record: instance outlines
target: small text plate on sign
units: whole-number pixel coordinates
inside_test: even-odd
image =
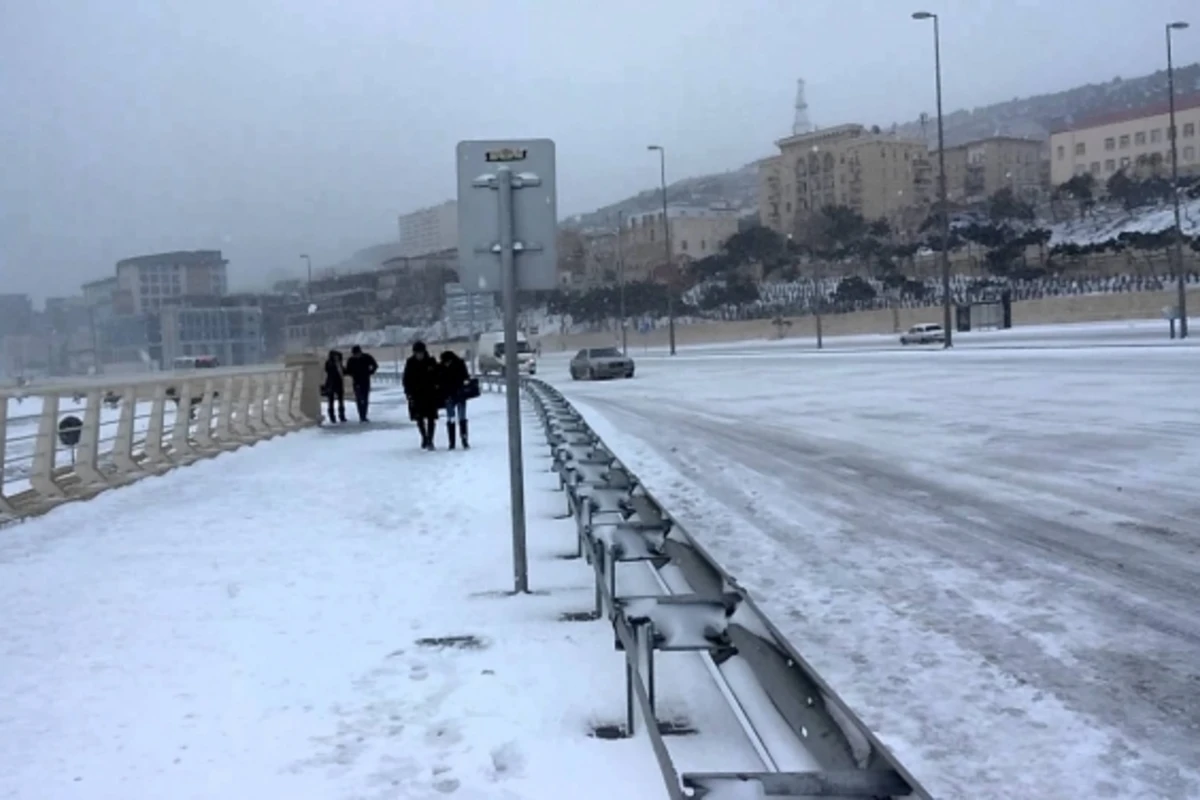
[[[527,158],[528,150],[524,148],[515,148],[505,147],[494,150],[490,150],[485,153],[485,161],[491,163],[500,163],[522,161]]]

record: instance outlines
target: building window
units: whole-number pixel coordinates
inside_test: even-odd
[[[1116,167],[1116,163],[1114,159],[1107,159],[1105,162],[1105,170],[1110,173],[1115,171]]]
[[[1134,136],[1134,144],[1140,146],[1146,144],[1146,136],[1145,132],[1137,132]]]
[[[1057,148],[1057,157],[1060,161],[1065,158],[1065,147],[1060,144]]]
[[[1086,173],[1087,169],[1085,165],[1079,164],[1075,166],[1074,171],[1075,175],[1082,175]]]
[[[1116,146],[1116,141],[1114,137],[1109,137],[1105,139],[1104,148],[1106,151],[1110,151],[1115,150]]]
[[[1099,161],[1095,161],[1090,163],[1090,171],[1094,174],[1099,174],[1101,169],[1101,165]]]
[[[1128,134],[1119,136],[1119,145],[1120,149],[1127,149],[1130,145],[1130,136]]]
[[[1191,138],[1195,136],[1195,123],[1185,123],[1183,126],[1183,138]]]
[[[1190,162],[1194,160],[1195,156],[1195,146],[1187,146],[1183,148],[1182,159],[1183,161]]]
[[[1150,133],[1150,139],[1151,143],[1159,143],[1162,139],[1162,129],[1153,129]]]
[[[1075,144],[1074,151],[1075,156],[1081,156],[1086,154],[1086,150],[1085,143],[1080,142]]]
[[[1129,166],[1132,160],[1128,157],[1122,157],[1120,160],[1120,167],[1123,169]]]
[[[705,239],[701,239],[700,244],[701,252],[707,251],[706,250],[706,241]]]
[[[685,253],[688,249],[688,243],[686,239],[682,239],[684,240],[681,240],[681,250]]]

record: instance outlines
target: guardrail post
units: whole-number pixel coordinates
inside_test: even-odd
[[[234,390],[230,408],[232,429],[235,438],[243,442],[249,442],[253,437],[253,432],[249,424],[249,415],[251,387],[247,376],[235,376],[234,381]]]
[[[213,448],[214,443],[212,437],[213,405],[215,389],[215,382],[211,379],[204,380],[203,391],[197,413],[195,435],[196,448],[202,452],[209,451]]]
[[[0,396],[0,513],[13,516],[17,513],[9,501],[5,489],[5,471],[7,463],[7,426],[9,398]]]
[[[54,474],[58,441],[57,421],[59,405],[59,397],[54,393],[42,397],[42,408],[29,481],[32,488],[37,494],[46,499],[65,498],[65,493],[54,479]]]
[[[171,442],[171,459],[180,463],[188,463],[195,458],[190,441],[192,409],[192,383],[185,379],[177,388],[175,419],[172,431]]]
[[[154,384],[151,397],[151,411],[143,448],[143,466],[155,471],[162,471],[171,465],[164,450],[166,395],[167,386],[163,383]]]
[[[116,436],[112,448],[112,458],[119,474],[125,477],[135,476],[140,470],[139,463],[133,458],[133,450],[135,435],[135,423],[138,395],[136,386],[129,386],[118,396],[119,414]]]
[[[248,398],[246,420],[246,426],[250,433],[252,441],[257,441],[265,437],[269,430],[267,426],[264,413],[266,392],[265,387],[265,381],[262,376],[252,375],[247,378]]]
[[[83,488],[87,489],[94,486],[106,484],[107,480],[99,468],[99,443],[101,423],[102,393],[98,387],[87,394],[80,440],[76,452],[74,471],[80,480]]]
[[[281,374],[277,372],[271,372],[265,378],[266,389],[263,410],[263,419],[265,427],[272,437],[281,433],[282,425],[277,413],[280,406]]]
[[[282,370],[275,374],[274,408],[273,425],[280,433],[287,433],[291,428],[290,413],[291,396],[294,377],[294,371]]]

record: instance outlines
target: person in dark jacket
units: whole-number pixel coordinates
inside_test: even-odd
[[[351,377],[353,389],[358,415],[361,423],[368,422],[369,399],[372,377],[378,369],[378,364],[374,357],[364,352],[360,346],[354,345],[351,351],[351,355],[345,364],[345,373]]]
[[[322,392],[327,396],[328,406],[328,418],[331,423],[346,422],[344,399],[344,372],[341,352],[337,350],[330,350],[325,365],[325,381]],[[337,404],[337,412],[335,416],[335,399]]]
[[[447,423],[446,427],[450,450],[456,448],[456,419],[457,421],[457,433],[461,441],[463,449],[469,449],[467,411],[467,387],[470,377],[466,363],[458,354],[450,350],[442,351],[439,359],[441,365]]]
[[[442,403],[441,371],[437,360],[430,355],[424,343],[419,341],[413,344],[411,356],[406,360],[402,380],[403,386],[408,402],[410,417],[417,425],[421,435],[421,448],[428,450],[435,449],[434,442],[439,408]]]

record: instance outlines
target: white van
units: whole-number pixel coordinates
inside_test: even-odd
[[[477,372],[484,374],[503,374],[505,360],[503,332],[489,332],[480,334],[475,347]],[[517,354],[520,373],[532,375],[536,374],[536,359],[523,333],[517,332]]]

